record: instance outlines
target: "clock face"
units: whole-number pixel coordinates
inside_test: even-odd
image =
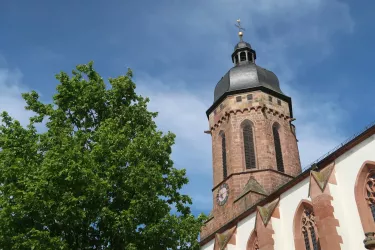
[[[223,184],[222,184],[218,190],[217,197],[216,196],[218,205],[222,206],[223,205],[225,204],[228,198],[229,194],[229,186],[225,183]]]

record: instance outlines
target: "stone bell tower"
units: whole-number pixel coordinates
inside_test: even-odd
[[[213,209],[201,233],[201,240],[213,233],[283,185],[294,177],[301,173],[301,167],[293,118],[291,98],[287,96],[281,91],[277,76],[272,72],[257,65],[256,61],[257,55],[251,45],[242,39],[243,34],[238,24],[240,41],[236,44],[231,58],[234,65],[221,79],[215,87],[213,104],[206,112],[209,122],[209,129],[207,133],[211,134],[212,138],[213,170]]]

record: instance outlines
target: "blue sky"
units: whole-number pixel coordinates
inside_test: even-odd
[[[244,38],[257,52],[257,64],[274,71],[280,80],[282,90],[292,97],[302,163],[306,165],[375,119],[374,99],[375,45],[375,1],[363,0],[360,5],[354,1],[322,0],[199,0],[120,1],[80,0],[51,1],[43,0],[0,0],[0,109],[5,110],[25,124],[29,115],[23,108],[25,104],[20,93],[35,89],[42,95],[42,99],[49,103],[57,85],[54,75],[60,71],[71,72],[75,65],[94,60],[95,67],[104,78],[114,77],[124,73],[129,66],[133,70],[139,93],[151,97],[150,109],[159,112],[157,123],[162,130],[174,132],[177,136],[173,157],[177,168],[186,168],[191,182],[182,190],[193,197],[193,211],[209,213],[211,206],[212,173],[210,136],[202,132],[209,127],[205,113],[212,103],[214,86],[232,65],[230,56],[238,39],[234,22],[240,17],[245,30]]]

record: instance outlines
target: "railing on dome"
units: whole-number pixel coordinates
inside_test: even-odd
[[[334,152],[345,145],[358,136],[364,132],[368,129],[374,126],[375,126],[375,121],[373,121],[361,130],[345,140],[345,141],[335,147],[323,155],[319,158],[314,161],[310,164],[302,168],[302,172],[304,172],[309,169],[315,164],[316,164]]]

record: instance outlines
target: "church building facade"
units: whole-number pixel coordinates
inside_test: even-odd
[[[277,76],[273,72],[256,65],[256,53],[249,43],[243,41],[240,30],[240,42],[235,46],[232,58],[234,65],[221,79],[216,86],[214,93],[214,103],[207,111],[210,129],[206,131],[212,138],[213,172],[213,186],[212,190],[213,208],[201,231],[200,238],[201,250],[340,250],[375,249],[375,125],[370,126],[317,161],[309,169],[302,170],[298,150],[296,131],[293,121],[292,99],[282,92]]]

